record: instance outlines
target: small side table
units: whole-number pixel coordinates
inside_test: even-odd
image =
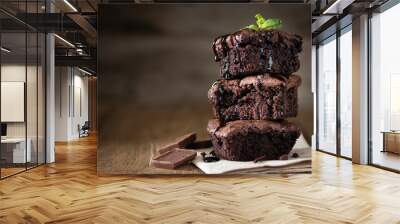
[[[389,152],[393,153],[400,154],[400,131],[384,131],[380,132],[383,134],[383,148],[382,152]]]

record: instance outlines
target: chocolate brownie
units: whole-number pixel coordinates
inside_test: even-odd
[[[289,117],[296,117],[298,109],[297,94],[297,89],[301,82],[301,78],[296,75],[292,75],[287,78],[283,76],[265,74],[263,75],[245,77],[241,80],[237,79],[231,80],[219,80],[213,84],[208,93],[209,100],[213,107],[215,116],[223,123],[235,120],[280,120]]]
[[[281,156],[289,153],[293,147],[300,134],[300,129],[294,124],[286,121],[278,122],[262,120],[240,120],[229,122],[223,127],[218,120],[214,119],[209,121],[207,129],[213,143],[215,154],[219,157],[227,160],[240,161],[251,161],[261,157],[265,160],[278,160]]]
[[[221,76],[226,79],[232,79],[241,78],[247,76],[265,73],[270,73],[281,74],[287,76],[297,71],[300,67],[300,63],[298,55],[302,50],[302,40],[301,36],[277,30],[256,31],[249,29],[242,29],[240,31],[218,37],[214,40],[213,49],[216,61],[220,62],[221,70]]]
[[[287,87],[287,92],[285,102],[285,107],[286,117],[296,117],[298,112],[298,95],[297,90],[301,83],[301,79],[299,76],[291,75],[288,80]]]

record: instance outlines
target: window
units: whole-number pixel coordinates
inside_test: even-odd
[[[400,170],[400,132],[400,102],[399,98],[400,94],[400,69],[398,57],[398,52],[400,52],[400,45],[397,43],[400,38],[400,30],[395,28],[400,20],[400,4],[399,4],[381,13],[373,15],[371,19],[371,78],[370,117],[371,123],[370,128],[370,135],[372,143],[370,156],[373,164],[386,167],[391,169]]]
[[[336,137],[337,130],[336,127],[336,80],[337,75],[336,68],[336,36],[333,36],[321,44],[320,44],[317,50],[318,78],[317,76],[318,84],[317,90],[318,98],[317,96],[318,112],[318,122],[317,145],[317,149],[331,153],[336,153],[337,144]]]
[[[351,26],[349,26],[341,32],[340,41],[340,78],[340,143],[340,155],[345,157],[352,158],[352,37]]]

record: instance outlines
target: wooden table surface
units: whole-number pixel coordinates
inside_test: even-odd
[[[126,108],[131,113],[120,112],[110,109],[110,113],[113,113],[111,120],[103,119],[104,131],[99,134],[98,162],[97,166],[99,175],[122,174],[203,174],[195,165],[187,165],[175,170],[161,169],[150,166],[150,159],[157,154],[157,149],[162,146],[171,143],[176,138],[191,132],[197,133],[199,140],[208,139],[208,135],[206,131],[208,120],[213,118],[212,110],[209,105],[197,105],[190,104],[186,105],[158,107],[138,107],[141,109],[133,108]],[[312,163],[296,164],[289,168],[272,168],[259,173],[299,173],[310,172]],[[114,132],[111,130],[127,130],[124,132],[119,131]],[[119,123],[113,120],[118,117]]]

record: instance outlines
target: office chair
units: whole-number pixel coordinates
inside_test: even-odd
[[[79,138],[84,137],[90,136],[89,135],[90,125],[89,121],[85,121],[85,122],[80,128],[80,125],[78,125],[79,134]]]

